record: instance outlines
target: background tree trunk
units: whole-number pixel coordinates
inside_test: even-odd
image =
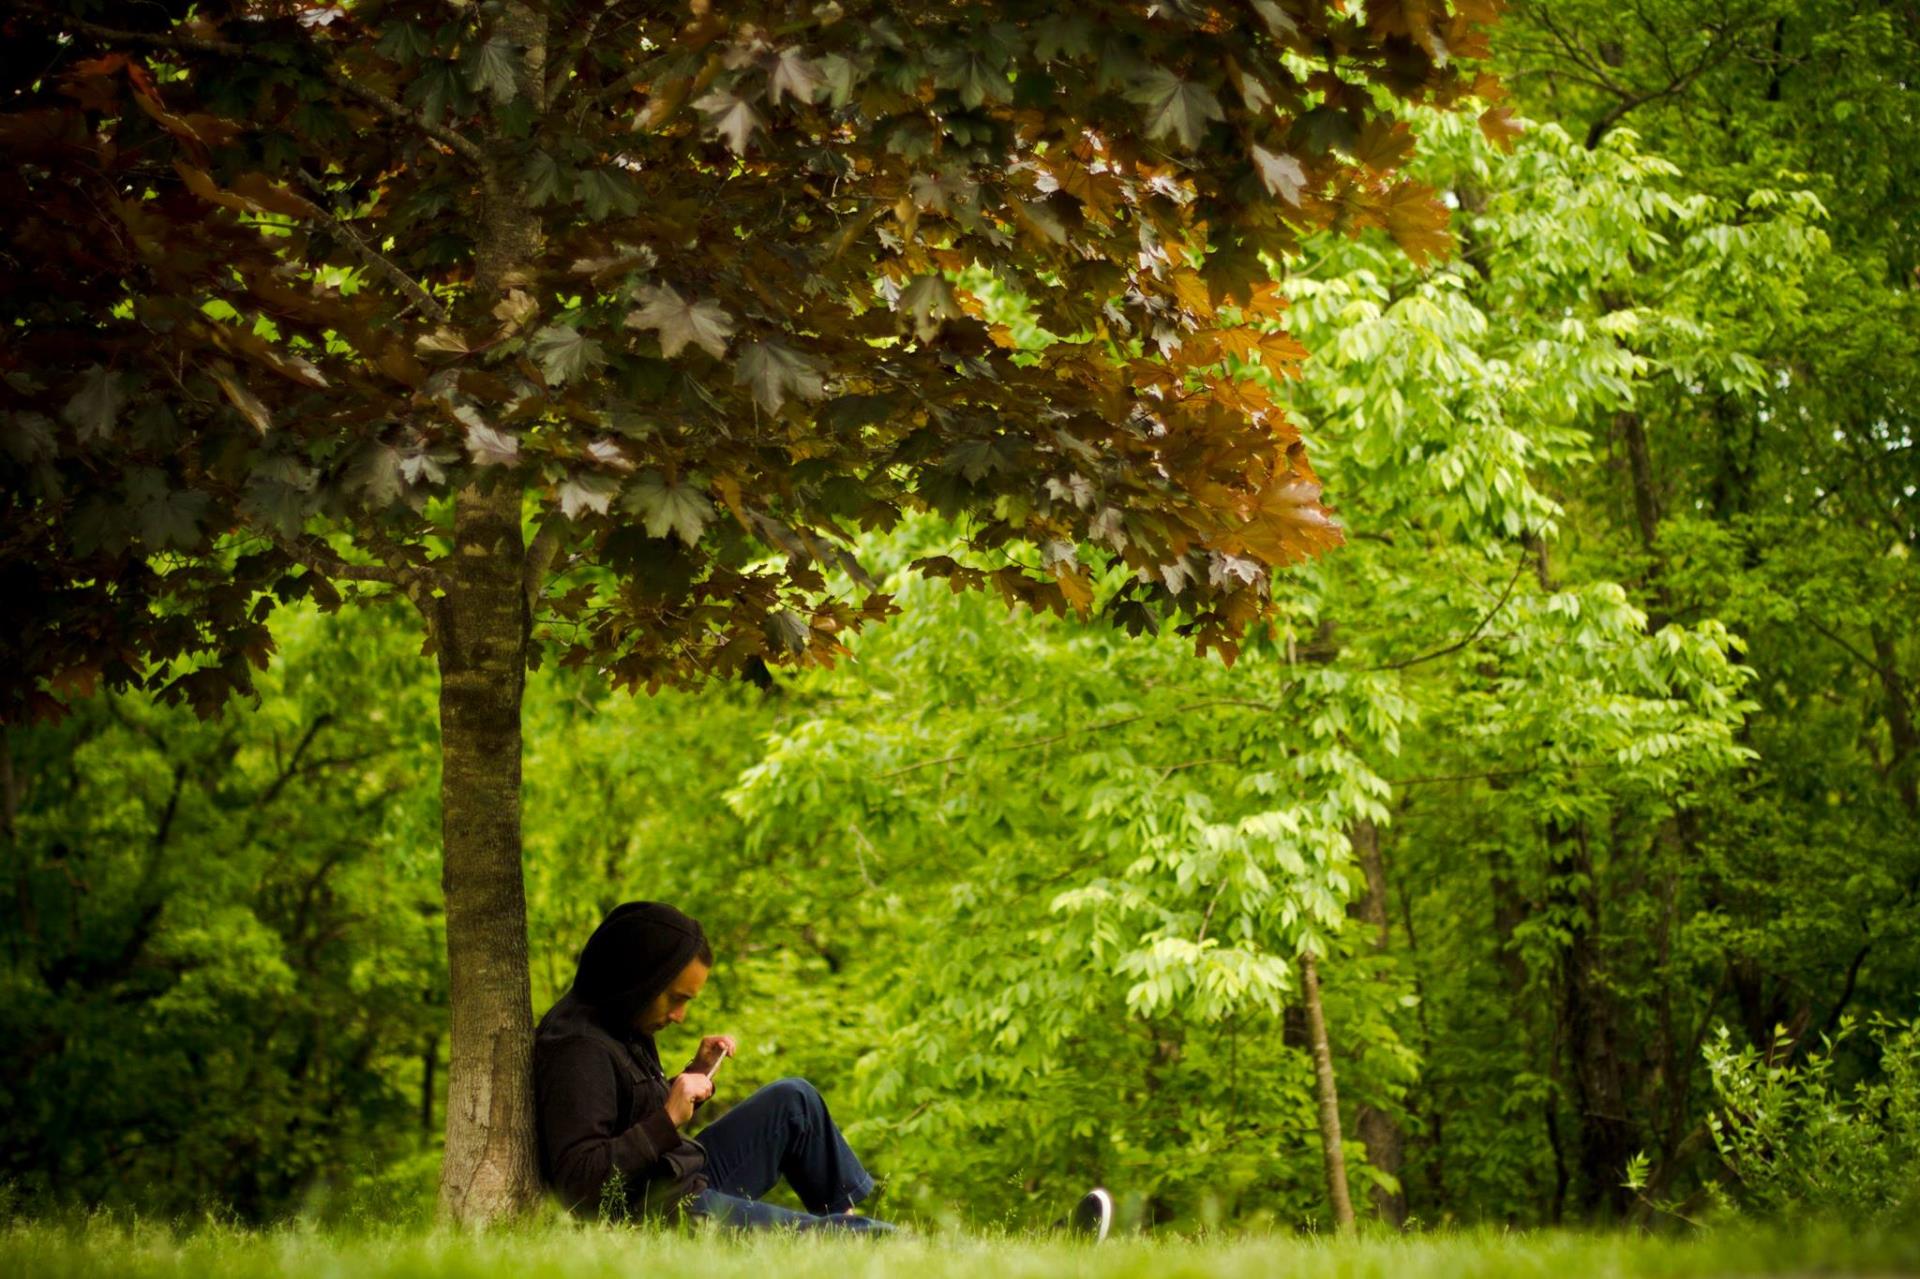
[[[1349,831],[1349,840],[1367,881],[1366,893],[1356,901],[1352,914],[1372,928],[1375,953],[1386,954],[1392,938],[1387,913],[1388,888],[1378,826],[1372,820],[1360,820]],[[1392,1114],[1377,1107],[1363,1104],[1356,1111],[1356,1132],[1364,1145],[1369,1165],[1399,1181],[1404,1169],[1405,1133]],[[1397,1228],[1403,1227],[1408,1214],[1405,1192],[1374,1184],[1368,1194],[1378,1217]]]
[[[452,582],[436,616],[441,686],[443,865],[451,1012],[445,1152],[440,1185],[440,1213],[464,1224],[482,1224],[527,1208],[537,1197],[531,1074],[532,1021],[520,826],[521,710],[528,640],[519,491],[503,484],[490,492],[466,488],[456,498],[453,554],[446,561]]]
[[[1320,1127],[1330,1204],[1337,1231],[1350,1234],[1355,1228],[1355,1218],[1347,1182],[1336,1081],[1321,1003],[1316,962],[1312,956],[1303,954],[1301,958],[1302,992],[1315,1064]]]

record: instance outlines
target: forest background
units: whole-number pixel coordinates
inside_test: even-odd
[[[1689,1221],[1723,1210],[1912,1214],[1920,1159],[1920,660],[1913,416],[1920,362],[1913,97],[1920,19],[1910,4],[1513,4],[1493,39],[1523,130],[1503,149],[1462,116],[1419,114],[1415,173],[1451,196],[1458,252],[1419,266],[1371,235],[1309,240],[1286,280],[1301,375],[1271,385],[1300,422],[1349,544],[1278,579],[1279,622],[1228,665],[1176,633],[1128,635],[913,577],[911,559],[960,551],[966,529],[920,516],[863,548],[903,609],[834,667],[634,698],[582,670],[541,668],[528,683],[524,841],[536,1012],[564,990],[578,945],[616,901],[666,898],[706,921],[721,962],[690,1029],[740,1036],[719,1100],[786,1074],[814,1079],[885,1186],[882,1212],[925,1220],[1040,1222],[1089,1179],[1113,1186],[1134,1223],[1311,1225],[1331,1220],[1304,976],[1316,971],[1353,1195],[1363,1213],[1399,1223]],[[280,653],[257,698],[211,721],[120,694],[81,699],[60,725],[6,728],[0,1151],[10,1204],[112,1203],[164,1214],[214,1205],[243,1219],[430,1212],[444,1102],[446,1006],[434,669],[398,609],[307,607],[276,622]],[[1034,350],[1050,341],[1019,294],[980,280],[997,319]]]

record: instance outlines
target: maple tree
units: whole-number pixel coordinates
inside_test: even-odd
[[[400,591],[416,604],[441,675],[442,810],[452,1033],[443,1209],[482,1221],[532,1200],[530,1024],[519,834],[520,688],[543,651],[637,689],[835,656],[842,636],[894,608],[850,552],[853,535],[922,509],[967,521],[971,555],[925,557],[918,569],[1038,610],[1102,614],[1136,633],[1170,619],[1223,656],[1267,610],[1272,571],[1339,541],[1297,433],[1248,367],[1283,371],[1303,354],[1284,332],[1271,271],[1313,229],[1383,230],[1418,261],[1446,250],[1445,206],[1398,172],[1414,142],[1393,100],[1447,105],[1494,90],[1473,68],[1495,0],[1034,5],[471,3],[450,0],[123,6],[75,1],[14,5],[0,138],[5,144],[0,437],[6,519],[0,580],[33,624],[6,641],[5,717],[51,716],[97,686],[140,688],[211,715],[270,660],[275,601]],[[969,280],[1017,292],[1056,341],[1022,351]],[[1093,584],[1115,562],[1134,570],[1097,600]]]

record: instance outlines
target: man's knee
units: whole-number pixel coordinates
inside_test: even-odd
[[[820,1094],[810,1082],[800,1077],[786,1077],[767,1085],[767,1091],[772,1094],[784,1105],[799,1111],[810,1111],[820,1104]]]

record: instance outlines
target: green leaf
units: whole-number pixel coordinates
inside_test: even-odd
[[[62,419],[74,428],[81,443],[105,439],[112,433],[125,400],[125,389],[119,374],[110,371],[95,363],[83,374],[79,390],[70,398],[62,411]]]
[[[554,158],[543,150],[535,149],[530,153],[522,170],[522,178],[525,196],[530,207],[539,208],[561,196],[564,180],[562,172]]]
[[[818,60],[817,67],[830,104],[835,107],[843,107],[851,101],[857,76],[857,68],[850,60],[839,54],[830,54]]]
[[[696,345],[717,359],[723,357],[734,331],[733,318],[712,300],[685,301],[671,286],[643,286],[635,296],[643,305],[626,316],[627,327],[656,331],[658,335],[662,354],[669,358],[677,357],[688,344]]]
[[[1265,22],[1273,34],[1284,39],[1296,36],[1299,32],[1298,22],[1274,0],[1251,0],[1252,6]]]
[[[802,399],[818,399],[824,394],[824,382],[818,367],[810,358],[779,343],[764,341],[750,344],[741,351],[736,368],[736,384],[748,386],[758,404],[769,413],[777,413],[789,395]]]
[[[406,486],[398,450],[384,444],[372,443],[361,450],[349,466],[344,478],[344,486],[349,492],[358,493],[367,505],[377,509],[391,505],[405,496]]]
[[[313,470],[288,457],[271,457],[257,466],[250,475],[240,505],[242,513],[289,537],[297,536],[315,506],[313,495],[318,477]]]
[[[640,517],[650,538],[662,538],[672,531],[686,546],[693,546],[715,514],[712,504],[700,490],[689,484],[668,484],[658,472],[648,471],[636,478],[622,501],[622,508]]]
[[[406,88],[405,101],[419,110],[422,116],[430,122],[437,122],[446,112],[450,104],[458,102],[462,96],[459,81],[454,68],[444,62],[434,61],[428,63]]]
[[[419,59],[429,56],[434,48],[431,34],[410,23],[400,22],[385,29],[375,47],[379,54],[403,66],[410,66]]]
[[[607,360],[600,343],[565,325],[551,325],[536,331],[529,340],[528,353],[538,364],[549,386],[558,388],[569,380],[588,375],[605,366]]]
[[[633,216],[639,209],[638,199],[627,180],[621,175],[606,169],[589,169],[578,174],[575,181],[576,197],[581,200],[590,217],[602,221],[617,212],[623,216]]]
[[[510,41],[503,36],[496,35],[469,52],[466,69],[468,85],[476,92],[489,92],[497,105],[504,105],[512,101],[516,94],[515,71],[516,54]]]
[[[1091,25],[1085,17],[1076,14],[1049,14],[1035,25],[1033,51],[1036,58],[1043,63],[1086,57],[1091,51]]]
[[[27,464],[52,458],[56,452],[53,423],[42,414],[31,412],[10,412],[0,416],[0,444],[4,444],[7,453],[20,463]]]
[[[805,619],[792,611],[783,609],[769,615],[763,623],[763,631],[768,641],[776,650],[792,654],[797,654],[805,651],[811,639],[811,629]]]
[[[101,552],[116,555],[125,550],[129,539],[128,509],[125,503],[101,496],[88,499],[79,506],[67,524],[67,535],[74,551],[79,556],[88,557]]]
[[[135,528],[149,549],[191,549],[201,541],[200,523],[209,502],[205,494],[171,488],[164,472],[152,467],[137,467],[128,472],[124,485]]]
[[[1164,68],[1155,67],[1147,70],[1130,90],[1129,97],[1147,109],[1146,123],[1149,136],[1160,138],[1175,136],[1186,150],[1198,148],[1207,122],[1224,120],[1223,111],[1214,93],[1204,85],[1182,79]]]
[[[922,274],[914,278],[900,293],[896,303],[896,309],[912,318],[916,337],[924,343],[939,332],[943,320],[957,318],[963,313],[956,302],[949,282],[940,274]]]

